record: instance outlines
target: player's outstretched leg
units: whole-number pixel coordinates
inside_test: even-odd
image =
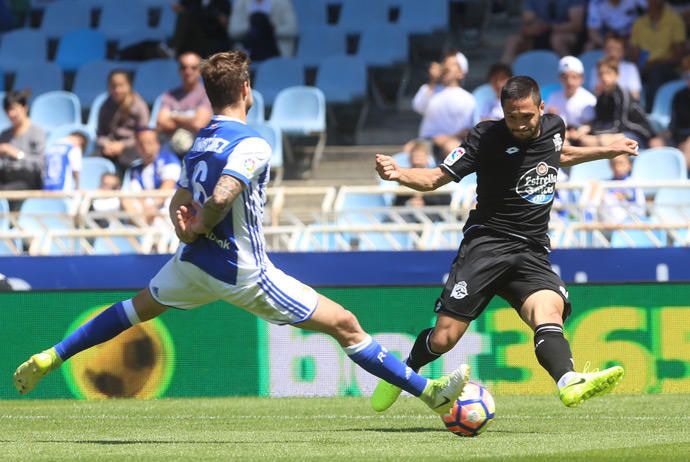
[[[465,385],[469,381],[470,373],[470,365],[463,364],[450,374],[435,380],[428,380],[427,386],[419,397],[426,404],[435,412],[440,415],[447,414],[452,407],[454,403],[462,393]]]
[[[601,371],[585,372],[580,373],[574,372],[570,372],[559,381],[559,396],[564,405],[571,407],[576,407],[586,400],[606,394],[613,390],[622,379],[624,375],[624,369],[620,366],[614,366]]]
[[[138,294],[135,298],[116,303],[105,310],[73,332],[55,346],[40,353],[34,354],[17,368],[13,376],[14,385],[20,394],[27,394],[51,371],[55,369],[72,356],[86,349],[109,340],[135,324],[151,319],[165,311],[167,307],[159,304],[153,299],[146,288]],[[136,303],[137,309],[133,308]]]

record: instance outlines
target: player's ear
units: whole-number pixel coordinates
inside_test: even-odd
[[[544,103],[543,98],[540,102],[539,107],[539,115],[542,116],[544,115],[545,104]]]

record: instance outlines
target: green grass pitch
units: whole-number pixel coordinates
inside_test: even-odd
[[[81,401],[0,401],[0,461],[65,461],[82,460],[105,461],[251,460],[262,461],[417,461],[464,460],[537,462],[542,461],[690,461],[690,401],[687,395],[655,395],[633,396],[611,395],[586,403],[579,409],[565,409],[555,397],[496,397],[497,417],[485,433],[476,438],[460,438],[447,431],[440,420],[415,399],[403,398],[385,414],[375,415],[364,398],[322,398],[302,399],[256,398]]]

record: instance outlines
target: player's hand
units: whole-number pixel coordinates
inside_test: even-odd
[[[175,211],[175,220],[174,225],[176,234],[179,239],[186,244],[190,244],[196,240],[200,235],[192,230],[191,226],[194,221],[198,221],[199,218],[195,212],[194,203],[186,205],[182,205]]]
[[[607,147],[609,151],[609,158],[613,158],[621,155],[638,156],[638,142],[628,138],[621,138],[608,145]]]
[[[376,170],[381,179],[389,181],[397,181],[400,177],[400,168],[394,159],[390,156],[380,154],[376,154],[375,161],[376,159]]]

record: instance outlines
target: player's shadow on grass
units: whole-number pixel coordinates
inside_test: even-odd
[[[161,440],[71,440],[44,440],[36,442],[43,443],[60,443],[83,444],[114,445],[124,445],[147,444],[178,444],[182,443],[193,444],[211,444],[228,443],[230,442],[212,441],[181,441],[177,440],[173,441]]]
[[[380,433],[411,433],[434,432],[444,432],[448,431],[444,428],[417,427],[412,428],[385,428],[347,429],[339,430],[342,431],[360,431]]]

